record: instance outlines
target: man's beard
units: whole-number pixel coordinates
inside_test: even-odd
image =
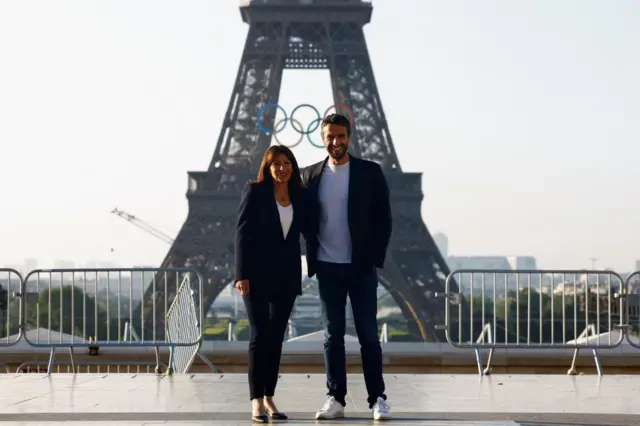
[[[342,159],[347,153],[348,149],[347,149],[346,145],[341,145],[338,147],[328,147],[327,150],[329,154],[333,159],[338,160]]]

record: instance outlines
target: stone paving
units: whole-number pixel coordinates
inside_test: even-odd
[[[572,376],[498,375],[481,378],[473,375],[408,375],[386,375],[387,392],[394,415],[393,425],[469,426],[616,425],[640,425],[640,406],[637,402],[640,388],[640,376]],[[55,425],[64,422],[86,425],[230,425],[251,424],[245,374],[203,374],[166,376],[118,374],[54,374],[50,376],[36,374],[0,375],[0,406],[0,424]],[[367,407],[365,386],[361,375],[350,375],[347,419],[332,421],[314,421],[312,413],[324,403],[324,375],[286,374],[280,378],[276,399],[281,410],[291,416],[286,425],[325,424],[375,424]]]

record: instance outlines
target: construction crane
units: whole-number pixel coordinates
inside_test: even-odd
[[[173,243],[175,240],[168,235],[133,215],[124,211],[115,208],[110,212],[126,220],[139,228],[152,235],[164,241],[169,244]],[[311,289],[316,283],[312,280],[303,284],[303,291],[307,291]]]
[[[117,208],[115,208],[110,212],[126,220],[139,228],[152,235],[160,239],[169,244],[173,244],[174,239],[168,235],[133,215],[130,214]]]

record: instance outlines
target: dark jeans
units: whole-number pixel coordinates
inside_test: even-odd
[[[249,357],[248,372],[250,395],[250,399],[274,396],[279,373],[282,345],[289,318],[293,308],[297,294],[292,292],[288,292],[277,294],[269,294],[263,291],[254,291],[250,289],[249,295],[243,296],[250,325]]]
[[[346,331],[346,299],[348,294],[351,303],[356,331],[361,348],[362,364],[370,409],[380,396],[386,400],[385,387],[382,371],[382,351],[378,336],[377,317],[377,292],[378,280],[376,270],[360,271],[350,264],[339,264],[319,262],[317,274],[321,301],[325,333],[324,354],[327,380],[328,394],[346,406],[347,382],[345,347],[344,338]]]

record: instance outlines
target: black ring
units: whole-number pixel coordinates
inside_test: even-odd
[[[293,110],[289,116],[289,120],[291,121],[291,127],[293,127],[295,131],[304,136],[305,134],[308,135],[313,132],[319,127],[322,120],[322,117],[320,113],[313,105],[309,104],[300,104]],[[299,121],[293,119],[295,112],[300,108],[305,106],[311,108],[316,112],[317,118],[317,122],[316,126],[312,129],[308,129],[305,131],[302,127]],[[300,126],[300,129],[296,128],[293,122],[297,122]],[[273,126],[276,128],[277,130],[277,126]]]
[[[303,141],[305,134],[303,133],[299,133],[300,137],[298,141],[291,145],[286,145],[280,142],[277,135],[278,132],[274,132],[273,135],[277,144],[290,148],[293,148],[297,146]],[[282,119],[273,127],[277,129],[279,124],[286,120],[290,121],[293,128],[293,122],[297,123],[300,125],[302,124],[297,120],[292,117],[291,117],[287,119],[286,117]]]

